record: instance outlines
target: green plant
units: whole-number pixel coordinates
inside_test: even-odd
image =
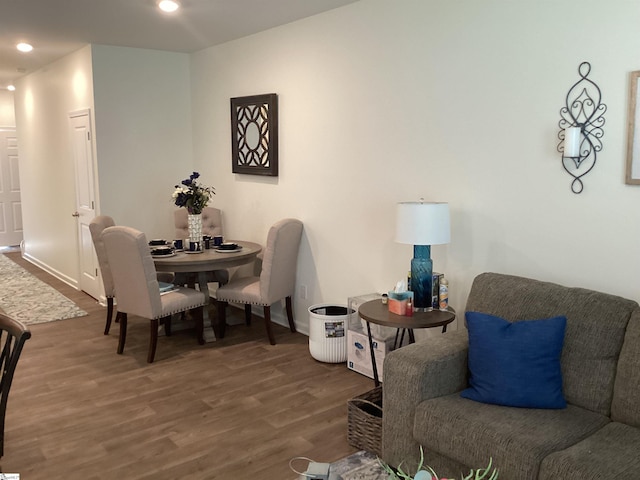
[[[447,480],[449,479],[439,477],[432,468],[424,464],[424,453],[422,447],[420,447],[420,461],[415,475],[411,475],[403,471],[400,464],[396,471],[378,458],[380,464],[389,475],[389,480]],[[469,474],[461,478],[461,480],[498,480],[498,470],[492,467],[492,459],[491,457],[487,468],[481,469],[471,470]]]

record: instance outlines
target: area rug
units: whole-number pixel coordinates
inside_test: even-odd
[[[336,475],[336,480],[387,480],[388,476],[380,464],[375,454],[363,451],[358,452],[331,464],[331,473]]]
[[[0,309],[13,318],[18,320],[25,324],[30,325],[83,316],[88,314],[81,309],[73,302],[52,287],[38,279],[4,255],[0,255]]]

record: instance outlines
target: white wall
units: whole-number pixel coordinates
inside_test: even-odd
[[[517,274],[606,291],[638,300],[640,256],[638,251],[640,187],[624,185],[628,72],[640,69],[636,54],[640,46],[635,1],[617,0],[604,4],[592,1],[414,0],[362,0],[351,5],[194,54],[189,65],[184,54],[93,46],[100,210],[153,236],[172,236],[170,195],[174,185],[195,169],[201,172],[203,182],[217,187],[214,205],[223,209],[227,237],[264,242],[270,224],[290,215],[304,220],[305,229],[298,270],[298,284],[308,286],[309,299],[295,298],[297,320],[305,331],[306,307],[321,302],[345,303],[348,296],[385,290],[406,275],[413,249],[393,242],[395,202],[421,198],[450,202],[453,220],[451,245],[432,248],[435,268],[449,276],[452,306],[462,311],[474,275],[487,270]],[[23,166],[25,238],[28,252],[69,277],[77,275],[72,158],[68,151],[67,112],[92,106],[91,51],[89,47],[18,81],[16,117]],[[585,192],[575,196],[556,150],[559,113],[582,60],[588,60],[607,106],[604,146],[594,170],[585,179]],[[278,92],[280,113],[280,177],[270,178],[231,174],[229,97]]]
[[[69,136],[68,113],[90,107],[95,128],[94,142],[95,160],[99,179],[97,212],[113,216],[117,222],[144,230],[150,236],[172,238],[174,234],[171,197],[173,186],[192,172],[191,124],[188,55],[148,50],[95,45],[86,47],[42,69],[19,80],[16,93],[17,128],[21,158],[21,171],[26,257],[70,284],[77,286],[79,275],[77,231],[76,221],[70,214],[76,210],[74,165]]]
[[[321,302],[345,303],[348,296],[386,290],[406,275],[412,253],[411,246],[393,243],[396,202],[420,199],[450,202],[452,218],[452,243],[432,248],[435,269],[450,278],[451,305],[462,312],[473,277],[484,270],[510,273],[596,289],[640,300],[640,209],[640,188],[624,184],[628,72],[640,69],[637,2],[622,0],[606,3],[590,1],[416,0],[362,0],[351,5],[192,55],[191,70],[195,166],[218,193],[213,203],[224,211],[227,237],[264,241],[269,225],[289,215],[305,221],[305,231],[298,267],[298,284],[308,285],[309,299],[295,298],[297,322],[307,322],[306,307]],[[592,63],[592,78],[600,87],[607,107],[604,146],[580,196],[570,192],[570,177],[562,170],[557,145],[559,112],[569,87],[578,80],[577,67],[584,59]],[[269,93],[279,94],[280,136],[280,177],[273,179],[231,173],[229,97]]]
[[[0,90],[0,127],[15,127],[14,95],[12,92],[5,90]]]
[[[171,200],[174,185],[191,174],[193,161],[191,130],[189,59],[187,54],[141,49],[93,45],[93,69],[96,115],[96,136],[98,156],[99,206],[100,213],[112,216],[117,223],[134,227],[144,231],[149,238],[174,238],[173,216],[174,206]]]
[[[79,265],[77,249],[77,221],[70,215],[76,210],[75,169],[69,136],[69,112],[93,107],[93,97],[91,67],[91,51],[88,46],[17,81],[15,94],[16,110],[16,122],[19,146],[22,206],[25,253],[30,259],[55,275],[73,285],[77,283],[79,272]]]

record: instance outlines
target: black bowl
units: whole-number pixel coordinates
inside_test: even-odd
[[[165,245],[167,244],[166,240],[162,239],[154,239],[150,241],[149,240],[149,245],[152,246],[156,246]]]
[[[238,248],[238,244],[234,243],[223,243],[217,247],[218,249],[225,250],[234,250]]]
[[[151,253],[153,255],[169,255],[174,251],[169,247],[160,247],[152,250]]]

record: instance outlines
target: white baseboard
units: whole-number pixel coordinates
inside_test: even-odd
[[[271,318],[272,322],[289,329],[289,325],[284,304],[281,308],[277,308],[277,304],[273,304],[271,310]],[[296,317],[295,312],[294,313],[294,319],[297,331],[304,335],[309,336],[309,326],[308,321],[302,321]],[[252,308],[252,313],[257,316],[264,318],[264,309],[260,306],[254,305]]]
[[[43,262],[35,258],[23,250],[22,257],[26,260],[35,265],[56,278],[79,291],[80,289],[77,280],[71,278],[55,269]]]

